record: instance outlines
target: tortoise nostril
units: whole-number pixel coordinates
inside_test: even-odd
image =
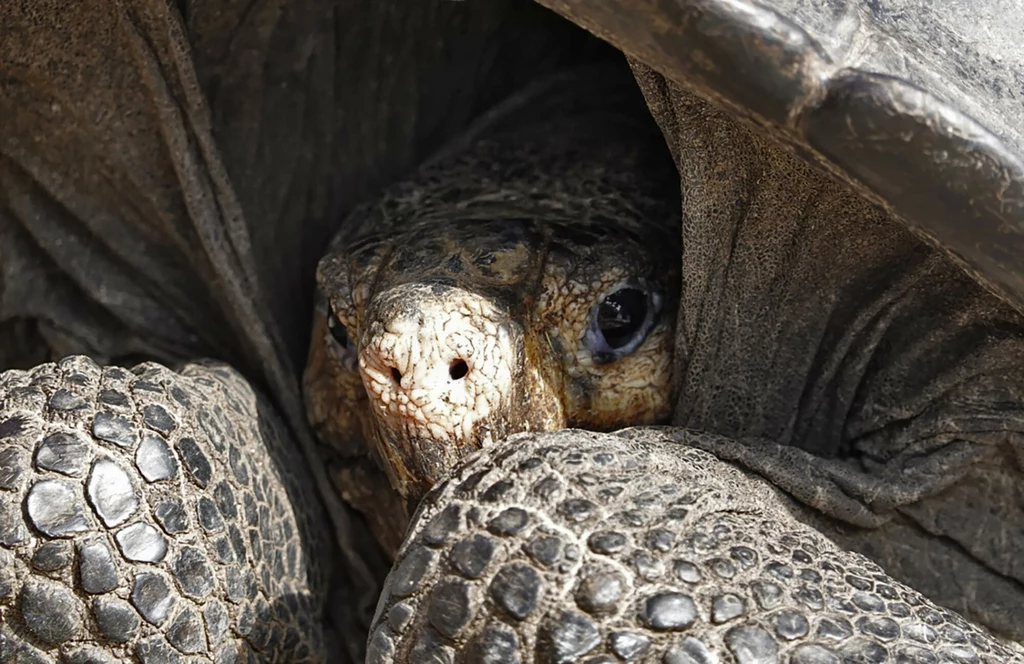
[[[463,359],[457,359],[452,361],[449,368],[449,374],[452,380],[458,380],[464,377],[468,372],[468,365]]]
[[[400,383],[402,376],[401,372],[396,368],[391,368],[391,374],[393,379],[396,383]]]

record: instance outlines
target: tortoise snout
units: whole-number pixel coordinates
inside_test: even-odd
[[[418,313],[391,320],[372,331],[359,357],[360,368],[371,397],[378,401],[378,407],[384,410],[394,402],[401,408],[424,407],[437,411],[444,404],[454,405],[451,400],[467,390],[487,391],[488,383],[501,378],[488,370],[503,359],[494,355],[494,349],[487,338],[487,330],[472,329],[473,322],[445,311],[444,319]],[[490,351],[491,357],[480,357],[480,350]],[[485,365],[480,372],[475,369],[478,362]],[[480,381],[483,385],[471,385]]]
[[[505,311],[488,298],[453,287],[423,284],[406,284],[383,293],[374,299],[359,354],[359,365],[372,410],[378,425],[380,452],[397,489],[404,494],[403,487],[434,482],[464,455],[464,448],[475,449],[483,444],[496,427],[487,424],[504,419],[514,388],[515,367],[519,352],[510,332],[514,327]]]

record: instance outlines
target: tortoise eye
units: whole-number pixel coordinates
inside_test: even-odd
[[[641,283],[629,283],[606,295],[591,308],[589,325],[584,337],[584,344],[593,354],[595,361],[602,363],[612,362],[634,351],[645,339],[654,325],[662,303],[662,295]]]
[[[350,341],[347,329],[343,323],[339,320],[333,311],[329,310],[327,314],[327,325],[333,339],[342,349],[349,349]]]
[[[606,297],[597,307],[594,317],[597,327],[609,346],[614,349],[620,349],[627,345],[640,331],[647,319],[648,303],[647,293],[635,288],[623,288]]]

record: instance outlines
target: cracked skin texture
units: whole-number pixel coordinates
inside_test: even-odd
[[[679,256],[670,248],[679,231],[678,201],[671,161],[654,126],[636,120],[642,103],[630,81],[611,88],[622,100],[608,107],[585,97],[607,90],[593,75],[588,86],[576,86],[574,95],[554,94],[538,108],[522,111],[523,98],[540,94],[530,89],[499,107],[485,126],[470,130],[463,149],[441,154],[407,180],[349,216],[318,267],[318,284],[322,300],[315,317],[304,385],[309,419],[328,450],[334,482],[347,501],[368,517],[384,548],[393,555],[406,529],[404,500],[411,506],[470,452],[514,433],[577,427],[600,429],[666,421],[671,411],[671,364]],[[638,348],[609,363],[584,343],[592,307],[605,296],[629,284],[640,284],[659,299],[653,325]],[[328,321],[332,315],[348,336],[339,341]],[[465,361],[466,375],[456,378],[452,366]],[[562,79],[541,86],[550,93]]]

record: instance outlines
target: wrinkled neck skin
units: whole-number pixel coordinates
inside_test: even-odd
[[[1024,462],[1024,321],[1017,312],[973,281],[949,256],[921,241],[882,209],[695,97],[672,87],[639,64],[638,79],[678,161],[683,193],[682,277],[675,373],[678,389],[672,424],[729,437],[704,449],[760,475],[798,500],[799,516],[843,546],[865,554],[898,579],[1006,637],[1024,640],[1024,568],[1019,563],[1024,544],[1024,505],[1020,491]]]
[[[694,130],[676,132],[674,151],[690,156],[679,166],[683,183],[684,226],[679,341],[675,357],[679,388],[673,423],[739,439],[761,438],[830,458],[894,457],[896,441],[956,429],[961,433],[990,430],[994,421],[966,404],[996,406],[995,396],[1010,386],[1024,356],[1024,318],[977,284],[946,255],[926,245],[880,208],[693,98],[674,109],[675,122]]]
[[[477,134],[347,218],[317,271],[320,296],[304,383],[307,410],[340,493],[369,519],[386,551],[394,552],[402,538],[407,511],[436,483],[474,451],[517,432],[552,430],[572,426],[600,429],[667,421],[672,401],[671,374],[678,281],[679,210],[677,177],[659,134],[642,121],[644,108],[635,97],[622,109],[587,111],[604,102],[605,85],[565,96],[564,108],[547,96],[551,112],[536,112],[517,124],[497,113],[496,129]],[[644,333],[613,354],[594,340],[594,306],[624,289],[646,298]],[[612,85],[612,92],[630,98],[636,90]]]

